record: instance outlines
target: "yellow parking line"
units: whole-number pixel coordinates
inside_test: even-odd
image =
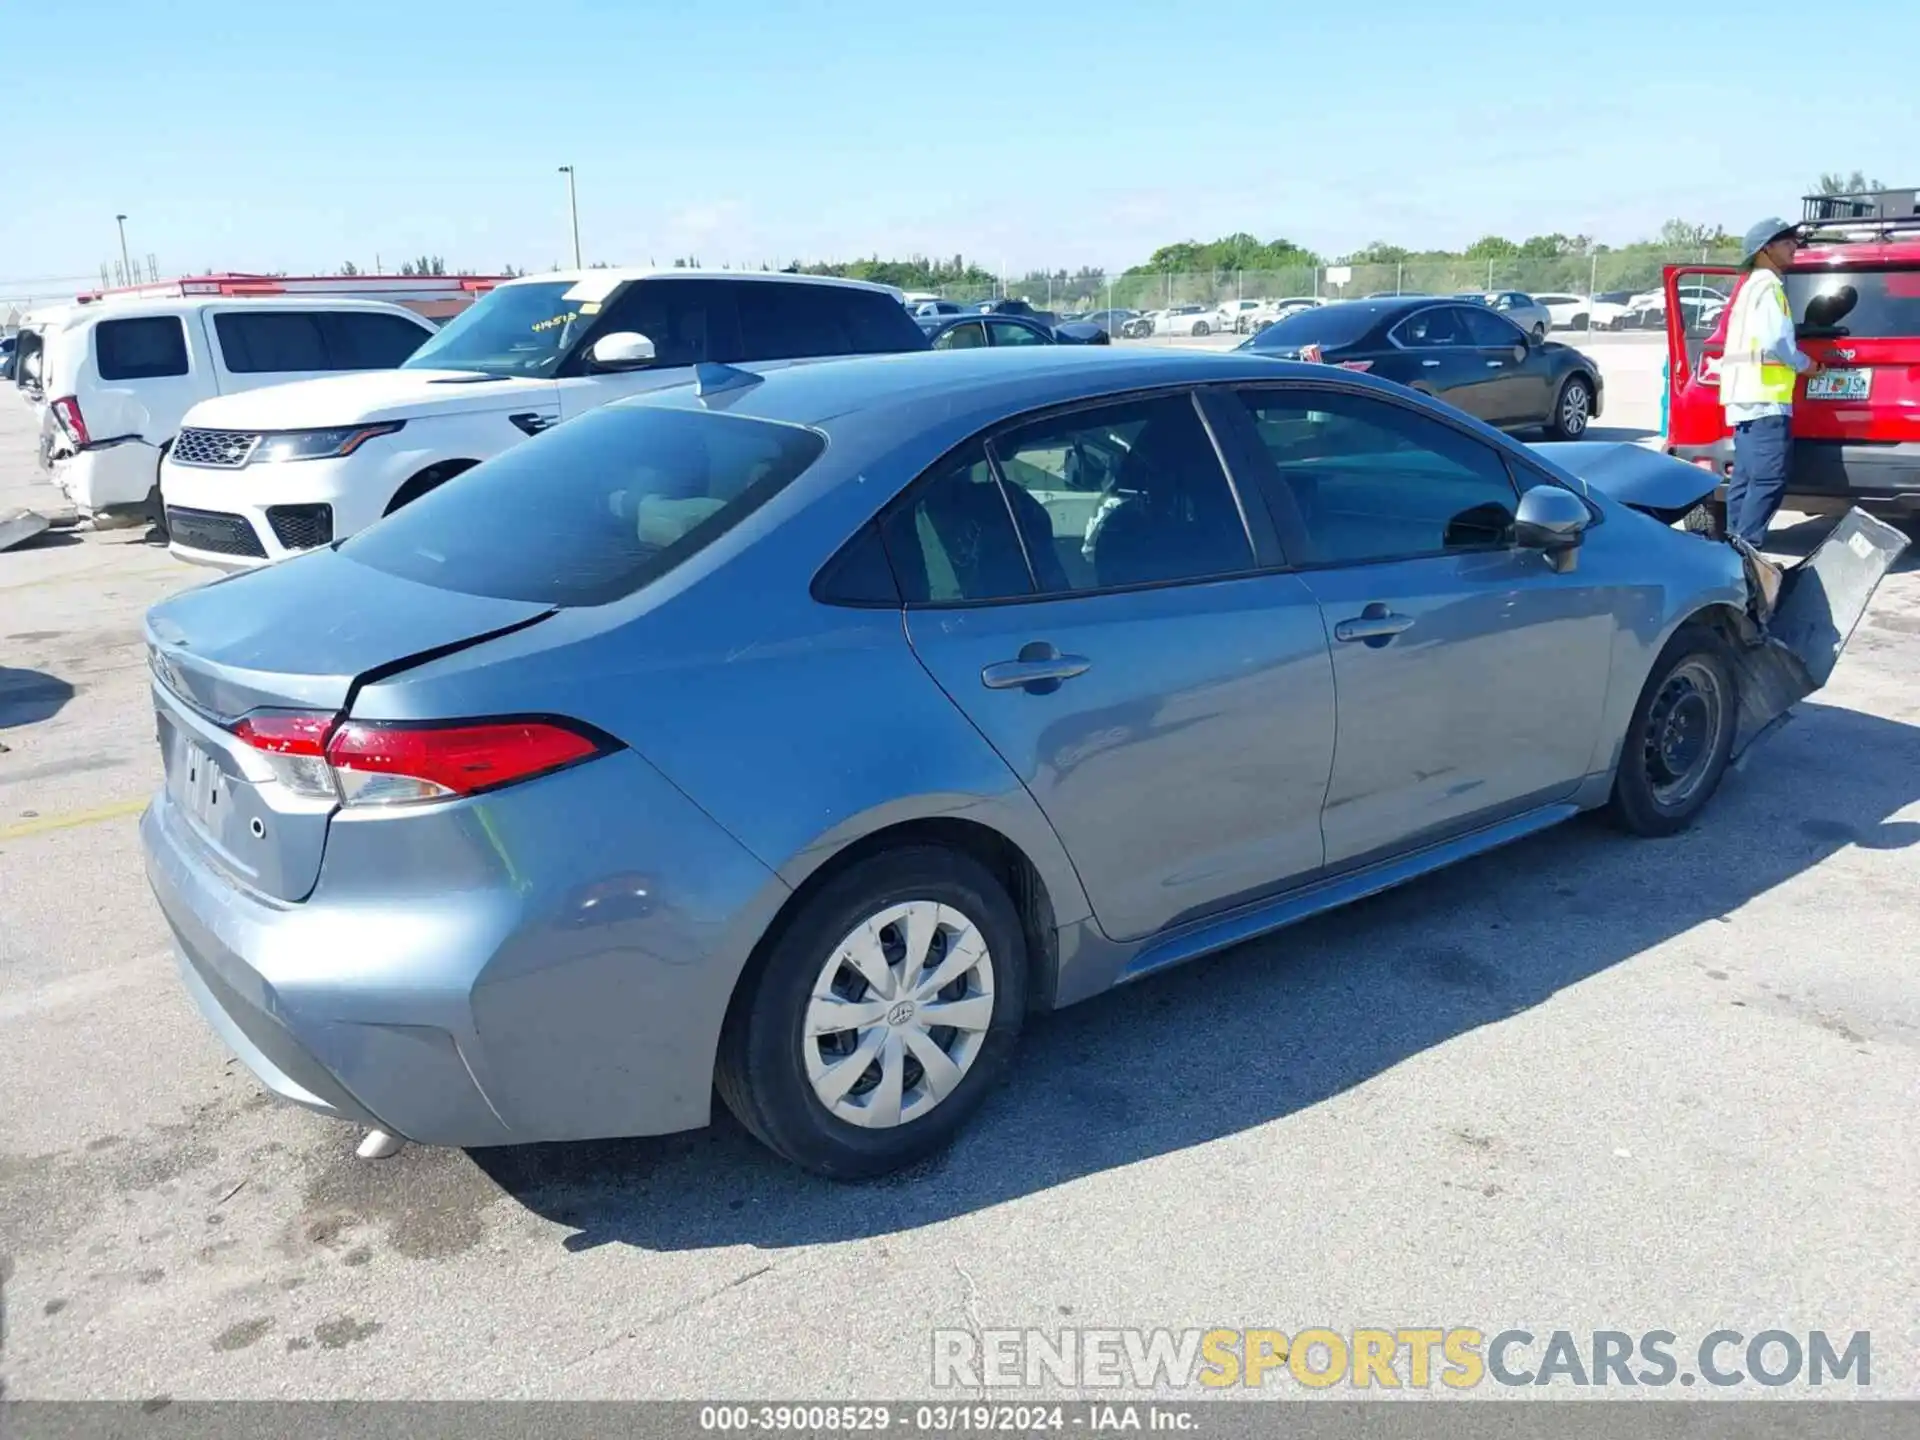
[[[49,816],[40,816],[0,829],[0,843],[46,833],[134,815],[144,810],[148,802],[145,798],[92,809]]]

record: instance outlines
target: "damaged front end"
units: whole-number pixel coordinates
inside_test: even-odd
[[[1734,743],[1735,759],[1788,720],[1792,705],[1826,684],[1878,586],[1908,546],[1908,538],[1899,530],[1857,509],[1850,510],[1804,560],[1784,569],[1736,537],[1726,542],[1740,554],[1747,577],[1748,616],[1753,632],[1735,652],[1739,670],[1741,726]]]
[[[1740,555],[1747,582],[1746,616],[1730,627],[1740,692],[1740,726],[1733,745],[1736,759],[1783,724],[1798,701],[1825,685],[1877,588],[1910,543],[1902,531],[1853,508],[1805,559],[1784,568],[1735,537],[1722,542]],[[1666,454],[1630,443],[1569,441],[1530,447],[1567,474],[1622,504],[1669,525],[1682,521],[1717,490],[1715,474]]]

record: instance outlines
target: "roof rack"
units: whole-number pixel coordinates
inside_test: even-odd
[[[1920,233],[1920,188],[1848,192],[1803,197],[1803,220],[1798,228],[1803,234],[1838,241],[1882,240],[1897,234]]]

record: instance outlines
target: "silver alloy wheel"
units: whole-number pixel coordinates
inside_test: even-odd
[[[867,1128],[894,1128],[922,1117],[955,1090],[978,1057],[991,1024],[994,1006],[993,962],[977,924],[951,906],[924,900],[891,905],[861,923],[838,944],[819,972],[806,1012],[803,1045],[807,1074],[817,1099],[837,1119]]]
[[[1725,706],[1720,677],[1712,666],[1696,656],[1686,659],[1669,674],[1649,709],[1643,739],[1647,775],[1656,803],[1669,811],[1686,805],[1707,777],[1717,748]]]
[[[1570,381],[1564,388],[1560,404],[1560,429],[1567,435],[1576,436],[1584,432],[1587,425],[1591,398],[1583,381]]]

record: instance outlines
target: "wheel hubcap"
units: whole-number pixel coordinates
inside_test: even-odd
[[[1587,418],[1589,402],[1585,388],[1579,385],[1569,385],[1562,403],[1562,420],[1564,428],[1571,432],[1584,429]]]
[[[892,1128],[919,1118],[952,1093],[977,1059],[991,1024],[994,1000],[992,960],[977,926],[961,912],[929,900],[892,905],[870,917],[843,939],[820,970],[807,1007],[803,1043],[807,1074],[817,1099],[838,1119],[868,1128]]]
[[[1719,678],[1710,667],[1694,659],[1681,664],[1667,679],[1649,711],[1644,741],[1647,774],[1657,803],[1668,808],[1681,806],[1697,792],[1711,765],[1721,726],[1724,706]]]

